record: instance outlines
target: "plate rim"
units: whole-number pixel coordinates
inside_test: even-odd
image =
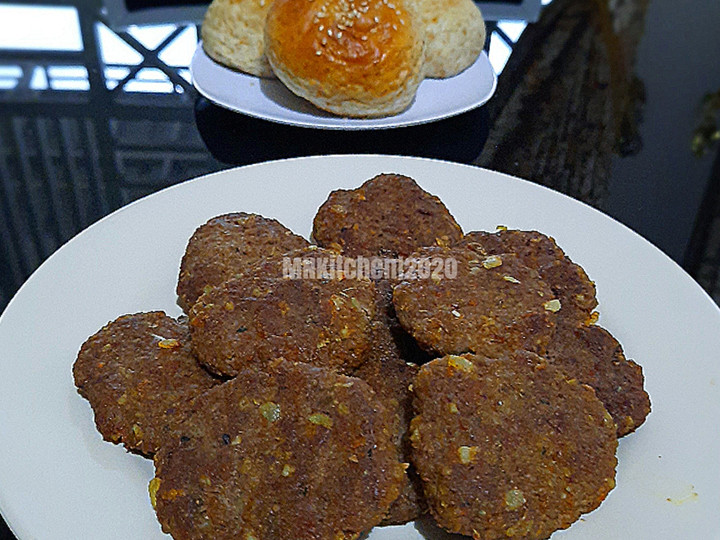
[[[198,82],[195,75],[198,61],[210,61],[220,68],[244,77],[253,77],[259,81],[263,78],[258,77],[235,70],[221,64],[210,57],[204,50],[202,40],[199,40],[192,58],[189,68],[193,86],[199,94],[213,103],[227,110],[262,120],[282,125],[311,129],[317,129],[333,131],[372,131],[416,126],[430,123],[454,117],[485,105],[494,95],[497,89],[498,77],[490,62],[486,51],[482,50],[477,59],[467,69],[472,68],[477,62],[484,62],[492,75],[491,89],[482,98],[460,108],[452,110],[446,113],[424,117],[413,120],[395,120],[399,115],[365,119],[335,116],[323,117],[330,119],[324,124],[316,124],[309,120],[291,119],[275,115],[259,113],[251,108],[240,108],[224,100],[217,100],[209,89]],[[429,79],[433,81],[451,81],[453,77],[446,79]],[[404,111],[412,109],[412,103],[409,108]],[[421,84],[428,78],[424,78]]]

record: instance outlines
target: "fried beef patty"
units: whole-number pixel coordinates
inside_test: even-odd
[[[197,396],[220,382],[201,367],[191,353],[188,327],[158,311],[123,316],[105,326],[83,344],[73,367],[74,380],[80,394],[89,401],[93,409],[97,428],[105,440],[115,443],[122,443],[129,449],[148,455],[155,453],[165,440],[174,436]]]
[[[420,247],[436,245],[449,245],[460,240],[463,231],[441,201],[418,186],[412,178],[395,174],[381,174],[367,181],[361,187],[351,190],[334,190],[316,213],[313,226],[313,238],[321,246],[335,249],[349,256],[379,256],[390,257],[407,256]]]
[[[573,262],[557,244],[553,238],[536,231],[510,230],[502,229],[493,233],[478,231],[467,233],[458,245],[466,245],[488,255],[499,255],[503,253],[515,253],[525,265],[538,271],[541,278],[546,281],[563,306],[563,310],[559,314],[560,318],[582,322],[588,320],[597,305],[595,284],[588,277],[583,268]]]
[[[523,349],[543,354],[551,337],[557,312],[562,307],[548,285],[541,279],[536,271],[525,266],[515,254],[485,256],[467,247],[460,246],[451,248],[425,248],[413,254],[414,258],[453,260],[458,264],[456,277],[433,276],[405,281],[396,286],[393,293],[393,301],[400,324],[424,347],[439,354],[454,354],[473,352],[495,357],[507,352]]]
[[[213,218],[196,230],[190,239],[182,259],[177,287],[178,303],[187,314],[201,294],[211,287],[216,286],[238,274],[242,274],[249,267],[270,256],[283,253],[309,245],[308,241],[295,234],[277,221],[257,215],[242,212],[222,215]]]
[[[235,379],[203,395],[196,412],[185,425],[182,435],[155,455],[156,474],[150,485],[150,495],[163,529],[177,539],[296,539],[353,539],[379,522],[398,493],[403,472],[392,438],[390,418],[368,385],[361,380],[340,375],[330,370],[280,360],[267,371],[241,370]]]
[[[572,326],[562,321],[557,327],[548,349],[548,357],[552,364],[563,371],[566,375],[592,387],[617,425],[617,436],[621,437],[637,429],[645,420],[651,409],[650,399],[644,388],[644,378],[641,366],[626,358],[621,345],[608,331],[596,325],[586,326]]]
[[[361,379],[368,383],[388,412],[392,415],[393,425],[393,438],[401,458],[406,463],[410,464],[409,424],[413,416],[412,397],[410,388],[419,366],[403,359],[401,349],[396,342],[386,320],[381,316],[373,321],[372,333],[373,343],[368,360],[354,372],[353,376]],[[392,504],[387,515],[381,525],[401,524],[413,520],[426,512],[427,508],[419,479],[414,468],[410,465],[403,480],[400,495]]]
[[[523,352],[497,361],[470,355],[444,357],[422,366],[414,384],[416,416],[411,423],[414,462],[422,478],[431,512],[439,524],[449,531],[488,540],[510,538],[545,539],[555,530],[569,527],[580,515],[597,507],[615,485],[616,447],[615,424],[591,388],[572,380],[535,355]]]
[[[281,356],[288,360],[305,362],[349,372],[364,362],[371,344],[370,322],[374,315],[375,290],[372,282],[355,280],[335,280],[277,279],[256,277],[251,279],[242,278],[230,280],[204,294],[191,310],[190,321],[193,349],[202,363],[215,373],[234,377],[240,369],[250,365],[260,366],[265,362]]]

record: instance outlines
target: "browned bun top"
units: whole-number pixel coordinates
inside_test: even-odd
[[[312,101],[322,107],[325,100],[340,96],[346,101],[356,102],[355,106],[374,105],[373,100],[405,91],[409,80],[416,80],[410,98],[405,105],[409,104],[420,79],[419,73],[422,61],[423,41],[419,26],[404,0],[276,0],[268,13],[265,32],[266,52],[276,74],[295,92],[298,83],[311,95],[305,98],[318,97],[320,102]],[[358,111],[347,111],[352,114]]]

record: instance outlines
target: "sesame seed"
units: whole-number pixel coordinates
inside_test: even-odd
[[[336,36],[339,40],[342,36],[342,31],[338,31],[340,32],[337,32],[337,36]]]
[[[321,32],[325,31],[324,30],[324,25],[321,24],[318,29]]]
[[[375,23],[379,23],[380,21],[379,17],[377,15],[376,17],[375,15],[374,20]]]
[[[328,29],[327,32],[328,36],[332,37],[333,35],[332,29]]]
[[[320,50],[316,50],[315,52],[316,56],[320,56],[322,54]]]

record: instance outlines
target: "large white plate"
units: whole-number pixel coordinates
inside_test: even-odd
[[[370,119],[356,119],[339,117],[321,110],[290,92],[278,79],[263,79],[232,70],[217,63],[207,56],[200,43],[197,47],[190,66],[194,86],[204,96],[225,108],[263,119],[285,124],[326,129],[361,130],[391,128],[421,124],[453,116],[473,109],[487,102],[495,91],[497,80],[493,69],[485,52],[480,55],[474,64],[457,76],[447,79],[425,79],[418,88],[415,100],[407,110],[395,116]]]
[[[441,197],[465,229],[494,229],[498,224],[544,231],[552,235],[597,283],[602,323],[619,338],[629,356],[642,363],[654,410],[643,427],[620,442],[617,487],[600,507],[554,538],[587,539],[641,539],[718,538],[720,496],[720,311],[688,275],[648,242],[601,213],[541,186],[477,168],[419,159],[375,156],[314,157],[269,163],[222,172],[172,187],[121,209],[72,239],[37,270],[7,307],[0,320],[0,510],[20,539],[150,539],[163,537],[148,499],[147,485],[153,474],[151,462],[101,440],[95,429],[90,405],[75,392],[70,370],[81,343],[104,324],[122,314],[159,308],[178,316],[174,290],[180,259],[192,230],[212,216],[230,211],[254,212],[277,218],[298,233],[309,234],[314,212],[332,189],[353,187],[379,172],[397,172],[412,176],[425,188]],[[418,539],[421,533],[412,525],[374,530],[370,539]]]

